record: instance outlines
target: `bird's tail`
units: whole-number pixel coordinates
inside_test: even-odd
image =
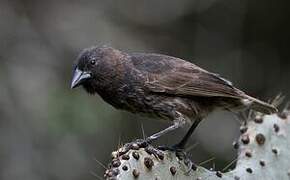
[[[252,109],[259,112],[266,114],[270,114],[277,113],[278,111],[278,110],[275,106],[270,104],[257,99],[250,96],[247,96],[247,100],[244,101],[248,101],[248,102],[250,109]]]

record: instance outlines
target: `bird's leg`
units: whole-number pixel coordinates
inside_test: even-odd
[[[145,140],[149,143],[150,143],[155,140],[164,135],[174,130],[184,126],[185,124],[185,118],[184,118],[181,116],[179,116],[178,119],[175,120],[173,125],[172,125],[165,129],[159,132],[152,135]]]
[[[241,124],[241,125],[246,126],[247,126],[249,117],[251,114],[250,112],[252,111],[248,112],[250,113],[247,113],[244,111],[240,112],[234,112],[234,114],[237,118]],[[233,112],[232,110],[231,112]]]
[[[189,129],[186,134],[179,143],[173,146],[174,149],[184,149],[185,146],[192,134],[197,127],[201,121],[203,119],[199,118],[197,119],[196,119]]]
[[[186,122],[184,117],[180,114],[178,112],[178,116],[174,122],[174,124],[163,130],[159,132],[152,135],[145,139],[138,139],[133,142],[125,144],[124,147],[124,151],[127,151],[131,149],[134,145],[135,143],[138,147],[147,148],[148,148],[148,145],[152,143],[155,140],[159,138],[159,137],[164,135],[168,133],[185,125]],[[156,152],[152,154],[159,155]],[[172,149],[170,148],[164,148],[167,149]],[[160,149],[162,149],[161,147]]]
[[[163,150],[167,150],[174,151],[179,159],[183,159],[185,163],[186,162],[187,162],[188,172],[190,171],[193,164],[194,164],[190,159],[189,155],[184,151],[184,148],[185,146],[192,134],[199,124],[201,122],[202,118],[199,118],[195,120],[186,134],[179,143],[174,145],[171,147],[166,147],[162,146],[157,149]]]

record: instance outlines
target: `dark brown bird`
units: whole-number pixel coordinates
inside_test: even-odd
[[[248,109],[252,109],[267,114],[278,112],[274,106],[247,95],[242,91],[234,87],[232,83],[216,74],[207,71],[191,63],[178,58],[159,54],[135,53],[127,53],[108,47],[102,46],[85,49],[79,56],[75,67],[71,85],[72,88],[82,85],[87,92],[91,94],[97,93],[107,102],[116,108],[129,111],[135,113],[147,115],[173,122],[171,126],[149,137],[146,141],[150,142],[167,133],[175,129],[182,127],[187,124],[193,124],[187,134],[177,146],[179,148],[183,148],[193,131],[197,126],[199,122],[211,112],[216,109],[222,109],[232,111],[238,111]]]

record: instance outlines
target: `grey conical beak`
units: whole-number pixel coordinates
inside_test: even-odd
[[[71,89],[72,89],[79,86],[79,84],[80,86],[83,81],[84,83],[84,80],[91,78],[91,74],[87,72],[79,70],[77,67],[74,71],[71,83]]]

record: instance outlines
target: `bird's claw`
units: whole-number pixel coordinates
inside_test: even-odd
[[[185,159],[186,155],[187,156],[185,151],[177,145],[174,145],[169,147],[167,146],[159,146],[157,149],[164,151],[170,151],[175,152],[176,156],[180,159]]]
[[[188,167],[188,171],[185,171],[189,173],[190,171],[196,167],[196,165],[190,160],[190,156],[185,152],[183,148],[181,148],[179,144],[174,145],[169,147],[167,146],[160,146],[156,149],[158,149],[162,151],[170,151],[175,152],[176,157],[180,160],[183,160],[185,165]]]
[[[157,149],[152,146],[150,146],[150,144],[152,141],[152,140],[148,138],[146,139],[138,139],[130,143],[125,144],[123,148],[122,154],[119,155],[121,155],[128,152],[128,151],[132,149],[133,150],[139,150],[140,148],[144,148],[144,149],[149,155],[153,155],[157,158],[163,160],[164,158],[164,154],[161,150]]]
[[[148,138],[146,139],[136,139],[135,141],[125,144],[124,147],[125,150],[123,151],[128,151],[132,149],[135,150],[137,150],[141,148],[145,148],[149,146],[151,143],[152,142],[150,138],[149,140]]]
[[[178,159],[183,161],[184,163],[188,168],[188,173],[194,168],[192,167],[196,167],[195,165],[190,159],[189,155],[185,152],[183,148],[180,148],[180,146],[178,144],[170,147],[166,146],[160,146],[157,148],[152,147],[154,146],[150,146],[150,143],[153,141],[150,139],[138,139],[130,143],[125,144],[121,151],[119,152],[118,156],[121,156],[126,153],[130,150],[139,150],[140,148],[144,148],[145,151],[150,155],[152,155],[161,160],[165,159],[164,158],[164,153],[161,151],[170,151],[175,152],[176,156]]]
[[[176,152],[182,149],[178,149],[173,146],[167,146],[161,145],[163,146],[158,146],[157,149],[164,151],[169,151]]]
[[[139,145],[140,148],[144,147],[142,148],[144,148],[151,144],[152,142],[153,141],[149,138],[145,138],[147,139],[139,139],[135,140],[135,143]]]
[[[180,152],[184,152],[184,149],[179,146],[179,144],[176,144],[172,146],[159,146],[158,149],[160,150],[167,151],[165,150],[169,151],[172,151],[177,153]]]

